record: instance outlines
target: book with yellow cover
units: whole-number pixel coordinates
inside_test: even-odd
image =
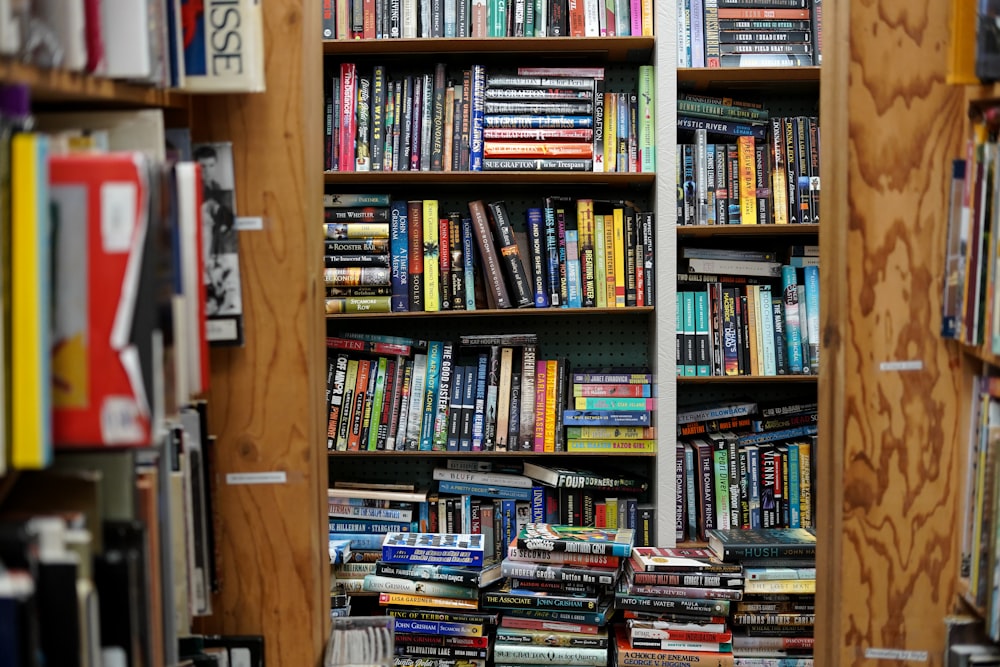
[[[757,212],[756,189],[755,142],[753,136],[742,136],[737,139],[738,151],[738,183],[741,224],[757,224],[758,220]]]
[[[424,296],[424,311],[431,312],[441,310],[440,290],[439,235],[438,201],[433,199],[423,200],[423,214]]]
[[[15,135],[11,142],[12,171],[11,188],[11,356],[11,378],[10,417],[11,421],[9,446],[12,466],[19,469],[38,469],[47,466],[52,460],[50,309],[51,244],[48,193],[48,145],[45,136],[24,133]]]

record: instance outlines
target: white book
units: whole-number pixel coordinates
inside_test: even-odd
[[[203,255],[198,252],[198,238],[202,234],[200,209],[196,205],[199,190],[202,186],[201,178],[194,163],[180,161],[175,168],[177,187],[178,215],[181,261],[181,279],[184,302],[183,315],[184,335],[180,344],[175,344],[175,348],[183,348],[182,358],[185,362],[186,387],[182,390],[181,403],[187,402],[190,396],[204,390],[201,384],[202,347],[197,327],[204,322],[204,315],[199,312],[199,300],[194,296],[203,288]]]
[[[146,110],[104,112],[106,111],[51,113],[37,114],[35,118],[37,129],[49,133],[86,131],[90,133],[104,134],[107,139],[107,151],[142,151],[156,161],[165,161],[166,157],[165,127],[162,109],[148,109]]]
[[[760,316],[763,342],[763,348],[764,376],[777,376],[776,357],[775,349],[776,341],[774,327],[772,300],[772,294],[770,286],[759,286],[759,305],[758,312]]]
[[[149,79],[153,71],[153,64],[151,58],[150,23],[147,3],[133,0],[103,0],[101,7],[101,17],[104,36],[106,75],[111,78],[128,79]]]
[[[174,41],[178,50],[178,87],[189,92],[208,93],[237,92],[263,92],[266,88],[264,64],[263,23],[262,0],[231,0],[223,12],[219,9],[206,11],[202,17],[203,29],[194,31],[194,38],[186,43],[182,35],[176,33]],[[115,2],[134,2],[134,0],[111,0]],[[176,30],[183,30],[179,20]]]
[[[444,0],[444,37],[456,37],[457,15],[457,0]]]
[[[434,468],[433,473],[433,479],[439,481],[450,481],[479,484],[490,486],[500,486],[518,488],[531,488],[534,483],[532,479],[523,475],[494,472],[478,472],[445,468]]]
[[[15,14],[15,0],[0,0],[0,54],[15,54],[20,49],[23,18],[24,9]]]
[[[595,37],[600,36],[600,14],[601,4],[600,0],[582,0],[584,4],[584,36],[589,37]]]
[[[402,28],[402,38],[416,38],[418,25],[417,17],[418,13],[418,0],[401,0]]]

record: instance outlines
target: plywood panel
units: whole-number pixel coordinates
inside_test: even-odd
[[[958,443],[962,442],[959,370],[952,351],[938,339],[943,245],[950,161],[958,152],[962,141],[963,91],[944,85],[949,3],[929,0],[827,2],[821,94],[821,123],[823,135],[823,197],[820,235],[823,342],[821,354],[818,513],[820,544],[817,631],[817,665],[905,664],[885,658],[906,655],[940,665],[943,642],[943,616],[953,607],[960,533],[956,519]],[[920,363],[920,370],[899,372],[881,365],[900,361]]]
[[[200,98],[195,101],[194,124],[196,139],[233,140],[239,214],[264,217],[264,231],[241,233],[241,265],[246,323],[246,347],[232,351],[213,351],[209,418],[211,430],[219,435],[218,504],[223,590],[215,599],[216,613],[203,629],[220,633],[264,633],[267,665],[318,665],[324,641],[328,568],[323,544],[327,469],[321,415],[325,377],[321,287],[318,282],[322,250],[320,221],[322,200],[322,104],[320,18],[318,3],[299,0],[264,1],[267,79],[267,94]],[[285,471],[287,484],[227,486],[225,474]]]

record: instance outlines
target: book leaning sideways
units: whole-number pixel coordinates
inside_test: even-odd
[[[220,93],[253,92],[265,92],[265,87],[262,0],[173,0],[175,9],[175,28],[172,32],[172,40],[176,55],[176,87],[189,92]]]

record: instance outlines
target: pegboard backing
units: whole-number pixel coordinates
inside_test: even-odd
[[[339,320],[328,320],[328,330],[331,335],[347,332],[361,332],[405,336],[416,336],[431,340],[457,340],[462,334],[537,333],[539,342],[538,351],[539,358],[568,357],[572,367],[601,366],[651,366],[651,330],[648,313],[638,313],[633,315],[563,314],[554,315],[550,318],[536,315],[519,317],[515,309],[502,316],[450,318],[446,316],[433,316],[418,320],[385,318],[361,319],[347,323]]]
[[[419,452],[404,455],[391,453],[370,456],[340,455],[333,453],[329,455],[329,479],[374,482],[415,482],[425,488],[434,488],[432,484],[433,468],[446,466],[446,458],[437,456],[421,456]],[[613,466],[609,462],[611,457],[574,457],[570,453],[548,457],[534,457],[530,459],[533,463],[578,469],[606,470],[610,467],[647,479],[653,487],[654,474],[652,458],[614,458]],[[482,459],[518,464],[524,459],[516,453],[484,453]],[[640,502],[648,502],[648,492],[639,496]]]

